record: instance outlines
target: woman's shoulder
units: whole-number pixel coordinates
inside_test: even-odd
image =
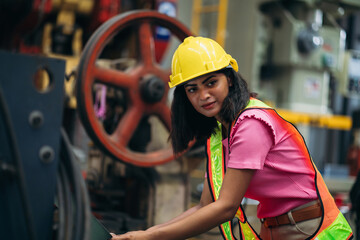
[[[266,121],[273,121],[273,118],[270,116],[273,115],[269,113],[269,111],[273,111],[272,109],[256,108],[248,108],[250,109],[246,109],[240,113],[238,118],[236,121],[236,122],[240,122],[245,120],[246,119],[256,119]]]
[[[252,109],[247,109],[242,112],[237,119],[232,129],[232,135],[236,134],[236,132],[241,131],[241,128],[253,128],[255,132],[257,130],[256,129],[260,127],[267,128],[272,134],[275,138],[275,128],[276,124],[274,124],[274,119],[272,118],[270,113],[266,109],[254,108],[250,108]]]

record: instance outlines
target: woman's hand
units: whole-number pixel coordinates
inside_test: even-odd
[[[143,231],[134,231],[124,234],[120,235],[116,235],[112,233],[111,232],[112,237],[111,240],[151,240],[151,234],[150,236],[149,232]]]

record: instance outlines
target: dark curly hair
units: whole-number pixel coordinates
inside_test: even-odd
[[[188,99],[183,84],[175,88],[173,101],[171,107],[171,117],[172,127],[169,138],[171,141],[174,153],[178,154],[187,149],[190,141],[194,140],[204,140],[211,136],[217,127],[217,120],[213,117],[207,117],[197,112]],[[223,121],[230,123],[234,121],[240,111],[245,108],[250,98],[250,95],[246,81],[236,72],[231,68],[224,68],[216,72],[218,73],[222,73],[231,79],[232,84],[229,88],[229,92],[223,103],[222,107],[219,114]]]

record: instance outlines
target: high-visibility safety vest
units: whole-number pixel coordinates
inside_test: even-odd
[[[329,192],[321,175],[314,164],[304,142],[302,149],[308,158],[307,159],[308,163],[307,165],[314,173],[315,179],[314,179],[318,197],[320,201],[323,212],[320,225],[314,234],[307,239],[321,240],[336,239],[351,239],[353,235],[351,228],[342,214],[337,207],[330,193]],[[207,160],[207,173],[210,190],[213,200],[216,201],[219,195],[226,169],[222,143],[222,137],[221,124],[219,123],[219,127],[216,131],[207,141],[206,148]],[[276,111],[259,100],[251,98],[247,106],[240,113],[238,117],[245,111],[249,109],[262,109],[262,111],[267,111],[272,118],[276,121],[282,121],[288,129],[297,133],[293,137],[304,139],[292,124],[284,120]],[[240,206],[235,216],[235,217],[239,219],[239,226],[241,239],[247,240],[250,239],[260,239],[260,237],[249,223],[241,206]],[[225,240],[236,240],[233,231],[232,221],[223,223],[219,226],[221,234]],[[235,119],[230,128],[230,132],[236,121]],[[230,135],[229,131],[228,138]]]

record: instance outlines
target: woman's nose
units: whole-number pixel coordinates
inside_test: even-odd
[[[200,92],[200,100],[207,100],[205,99],[209,98],[210,94],[209,93],[206,89],[202,89],[198,92]]]

